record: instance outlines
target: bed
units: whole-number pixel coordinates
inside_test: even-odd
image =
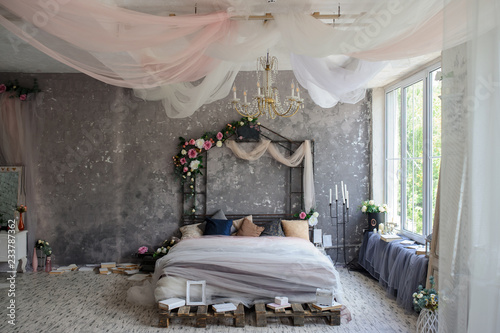
[[[324,288],[334,290],[337,301],[342,302],[342,288],[339,282],[339,276],[330,258],[321,253],[311,242],[297,237],[249,237],[227,236],[205,236],[183,240],[178,244],[164,257],[157,261],[152,283],[156,301],[173,297],[186,298],[186,280],[206,280],[206,298],[208,304],[225,302],[242,303],[247,306],[261,302],[272,302],[275,296],[287,296],[291,302],[302,303],[315,301],[317,288]],[[196,299],[202,295],[194,295]]]

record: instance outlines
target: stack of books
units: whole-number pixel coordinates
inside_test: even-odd
[[[401,237],[397,235],[389,234],[383,234],[380,236],[381,240],[382,240],[386,242],[390,242],[392,241],[401,239]]]
[[[232,303],[223,303],[219,304],[213,304],[212,307],[214,311],[218,313],[222,312],[233,311],[237,309],[237,307]]]
[[[314,308],[323,311],[339,309],[341,309],[343,305],[337,302],[333,302],[333,304],[331,305],[326,305],[314,303],[312,304]]]
[[[273,303],[269,303],[265,305],[274,310],[278,310],[287,308],[291,307],[291,304],[289,303],[281,304]]]
[[[184,299],[176,298],[168,298],[170,299],[163,300],[158,303],[160,309],[167,310],[172,310],[180,307],[185,305],[186,303]]]

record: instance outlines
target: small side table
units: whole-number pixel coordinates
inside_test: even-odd
[[[15,271],[17,268],[19,260],[27,257],[27,236],[28,230],[20,231],[14,234],[10,234],[7,232],[0,232],[0,262],[9,262],[9,252],[7,252],[13,248],[8,245],[13,245],[15,250],[14,269],[11,269]],[[12,243],[12,240],[15,240],[15,243]]]

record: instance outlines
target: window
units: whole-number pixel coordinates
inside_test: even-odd
[[[386,201],[390,209],[387,221],[396,223],[398,229],[408,236],[419,241],[423,241],[425,236],[432,233],[432,226],[440,164],[441,146],[441,81],[436,81],[436,75],[440,70],[439,65],[435,65],[393,86],[386,90],[386,122],[385,185]]]

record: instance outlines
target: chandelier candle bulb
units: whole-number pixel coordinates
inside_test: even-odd
[[[236,101],[237,97],[236,92],[236,88],[234,84],[233,86],[233,90],[232,88],[233,92],[233,97]]]
[[[297,99],[301,100],[300,99],[300,92],[299,87],[296,88],[297,94]]]
[[[294,84],[292,81],[291,86],[291,97],[294,97]]]
[[[257,82],[257,93],[259,97],[261,95],[261,91],[260,84],[261,83]]]
[[[338,200],[338,190],[337,183],[335,186],[336,200],[337,202]]]
[[[244,103],[247,104],[247,91],[245,90],[243,94],[244,94]]]
[[[332,201],[332,191],[330,188],[329,193],[329,202],[331,205]]]
[[[345,190],[346,196],[345,200],[347,200],[347,186],[345,183],[344,187],[345,185]]]
[[[346,199],[347,209],[349,209],[349,194],[347,190],[346,191]]]

